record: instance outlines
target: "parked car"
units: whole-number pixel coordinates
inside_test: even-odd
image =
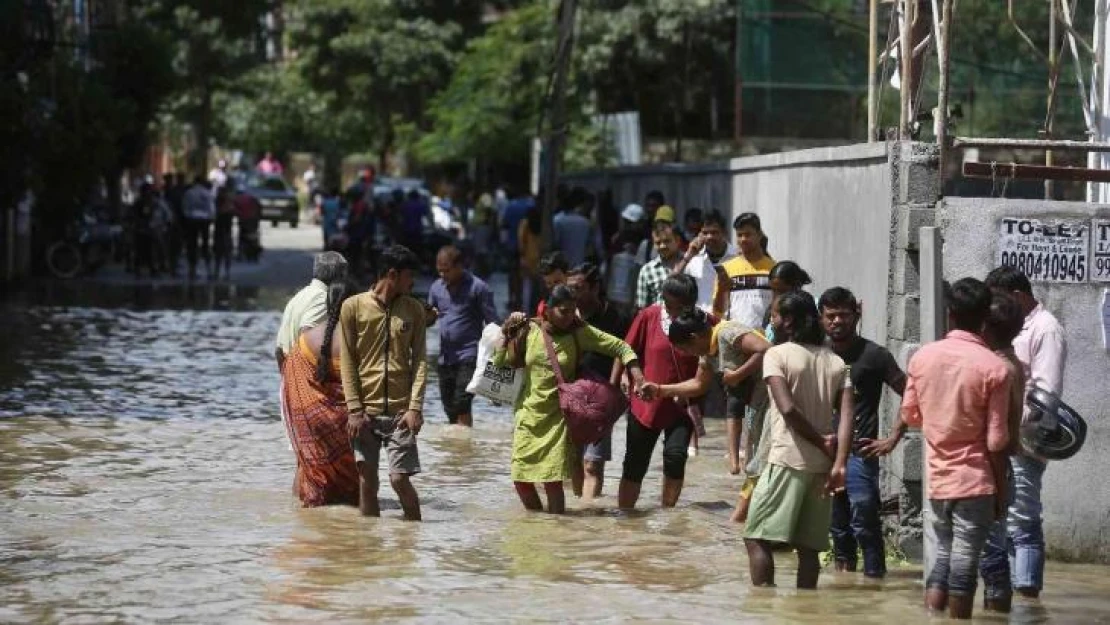
[[[287,222],[295,229],[298,225],[300,214],[300,208],[296,193],[293,187],[281,176],[256,173],[252,172],[244,175],[236,181],[248,193],[258,199],[261,206],[261,214],[262,220],[269,220],[275,227],[281,222]]]

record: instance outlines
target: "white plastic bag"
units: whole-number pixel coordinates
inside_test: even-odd
[[[484,329],[478,347],[478,352],[474,376],[466,388],[467,392],[485,397],[491,401],[514,406],[522,388],[524,373],[523,369],[514,369],[510,367],[495,367],[491,361],[494,352],[502,343],[501,327],[496,324],[488,324]]]

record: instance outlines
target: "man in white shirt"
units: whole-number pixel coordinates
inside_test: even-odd
[[[1018,303],[1025,317],[1022,331],[1012,343],[1025,375],[1025,393],[1037,386],[1061,397],[1067,354],[1066,335],[1058,320],[1034,298],[1029,279],[1016,268],[1003,266],[990,272],[985,283],[994,290],[1009,293]],[[1010,565],[1014,590],[1026,597],[1038,597],[1043,585],[1045,546],[1043,530],[1041,493],[1043,476],[1047,466],[1045,461],[1026,452],[1011,456],[1014,484],[1013,501],[1009,509],[1007,522],[1009,536],[1013,546]],[[1027,425],[1031,410],[1027,403],[1023,409],[1022,426]]]
[[[184,220],[184,228],[190,280],[196,279],[196,269],[198,258],[198,246],[200,255],[203,256],[208,276],[212,278],[210,262],[210,236],[211,224],[215,217],[215,209],[214,200],[203,177],[199,175],[194,179],[193,185],[184,193],[182,201]]]
[[[708,313],[713,313],[722,318],[724,310],[715,310],[714,301],[721,270],[721,264],[737,256],[737,249],[727,240],[725,218],[718,210],[711,210],[705,215],[702,229],[696,239],[691,242],[682,260],[675,269],[674,273],[685,273],[695,278],[698,285],[698,296],[697,307]]]
[[[220,159],[216,167],[211,170],[208,175],[208,180],[211,185],[211,191],[214,196],[223,187],[227,184],[229,177],[227,171],[227,164],[226,160]]]

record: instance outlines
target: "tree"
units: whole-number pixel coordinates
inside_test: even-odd
[[[549,88],[554,50],[555,12],[548,1],[530,3],[507,14],[482,35],[470,41],[446,87],[432,100],[428,114],[431,128],[414,143],[420,161],[435,163],[479,161],[504,163],[529,162],[531,140],[547,132],[541,125],[546,93]],[[576,60],[568,89],[568,116],[570,132],[564,158],[569,167],[601,166],[609,162],[610,150],[591,120],[595,112],[588,78]]]
[[[371,134],[381,169],[387,168],[389,155],[395,146],[398,124],[423,125],[428,102],[450,74],[461,39],[461,28],[452,22],[438,23],[428,18],[407,15],[401,10],[404,4],[378,0],[367,2],[356,0],[305,0],[296,6],[299,24],[291,33],[292,43],[304,60],[302,67],[308,84],[327,99],[333,112],[356,111],[351,117],[360,118],[365,134]]]
[[[139,9],[143,19],[163,31],[175,45],[174,67],[179,77],[180,90],[169,109],[174,116],[189,123],[195,133],[196,145],[189,157],[190,166],[194,173],[203,173],[207,168],[207,154],[214,125],[213,103],[220,91],[239,91],[238,82],[244,74],[264,61],[261,27],[262,19],[273,3],[269,0],[184,0],[143,0]]]

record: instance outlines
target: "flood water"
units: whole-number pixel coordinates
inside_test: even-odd
[[[383,486],[383,519],[362,519],[352,507],[302,509],[290,493],[294,464],[278,414],[271,342],[281,314],[267,303],[284,297],[251,294],[247,303],[233,294],[198,305],[143,306],[149,310],[45,306],[32,300],[0,307],[5,320],[0,341],[0,622],[370,622],[601,622],[922,623],[920,568],[899,566],[880,584],[825,569],[818,591],[795,591],[792,558],[779,554],[778,589],[750,589],[739,531],[726,520],[739,483],[725,471],[720,423],[713,422],[701,455],[692,459],[679,508],[659,509],[659,454],[644,485],[643,512],[618,514],[613,497],[624,447],[623,422],[618,429],[603,499],[586,508],[569,498],[571,512],[564,518],[522,512],[508,477],[511,413],[477,399],[473,434],[445,427],[434,379],[427,386],[427,425],[420,437],[423,474],[414,480],[423,500],[424,524],[403,523],[393,492]],[[1011,617],[979,616],[985,622],[1110,623],[1110,568],[1052,564],[1042,603],[1019,603]]]

